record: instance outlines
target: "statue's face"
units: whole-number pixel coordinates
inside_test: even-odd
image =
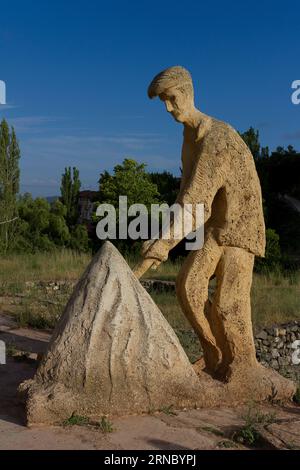
[[[181,92],[181,91],[174,87],[167,90],[159,95],[159,97],[165,104],[167,110],[174,118],[178,122],[184,123],[191,110],[193,107],[193,100]]]

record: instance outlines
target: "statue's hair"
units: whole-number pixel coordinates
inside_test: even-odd
[[[192,80],[190,73],[184,67],[178,66],[173,66],[161,72],[155,76],[148,88],[148,95],[150,99],[154,98],[170,88],[175,87],[181,91],[182,93],[194,97],[194,92]]]

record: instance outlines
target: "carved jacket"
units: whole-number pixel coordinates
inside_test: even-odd
[[[181,204],[204,204],[205,224],[205,232],[211,231],[219,244],[225,246],[240,247],[258,256],[264,256],[265,250],[265,229],[260,182],[257,174],[253,157],[249,149],[237,132],[229,124],[207,117],[198,128],[194,139],[189,138],[184,130],[184,140],[182,150],[182,178],[180,191],[176,202]]]

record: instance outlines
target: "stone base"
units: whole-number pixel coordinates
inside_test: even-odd
[[[292,381],[282,376],[274,370],[264,367],[258,363],[255,367],[248,368],[243,365],[239,367],[233,368],[230,376],[225,382],[214,379],[208,374],[205,371],[203,360],[199,359],[193,366],[201,384],[205,383],[206,390],[210,389],[215,401],[215,406],[222,405],[234,406],[238,403],[246,403],[250,401],[259,402],[268,401],[273,403],[290,401],[296,392],[296,384]],[[200,408],[206,404],[200,404]]]
[[[123,416],[127,415],[151,413],[171,406],[175,409],[209,408],[223,406],[233,407],[239,404],[255,402],[283,403],[291,400],[296,391],[296,385],[276,372],[258,364],[256,368],[249,369],[242,372],[233,374],[230,380],[225,383],[213,378],[203,370],[203,361],[200,361],[192,366],[197,375],[197,381],[190,385],[189,390],[183,383],[181,387],[169,385],[166,390],[166,383],[162,382],[161,390],[157,388],[157,394],[151,393],[151,401],[129,400],[125,395],[123,403],[119,400],[115,403],[111,401],[95,399],[90,394],[76,393],[62,385],[57,384],[46,387],[31,380],[23,383],[19,390],[27,395],[27,422],[29,426],[35,424],[60,424],[74,414],[84,416],[95,420],[104,416]]]

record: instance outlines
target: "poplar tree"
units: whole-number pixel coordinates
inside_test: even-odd
[[[0,124],[0,252],[5,253],[9,250],[16,239],[17,224],[18,214],[17,199],[19,188],[20,171],[19,167],[20,151],[16,135],[13,127],[10,129],[5,119],[4,118]]]
[[[67,211],[66,216],[66,220],[69,227],[73,226],[77,223],[78,215],[78,205],[79,193],[81,185],[79,174],[79,170],[74,166],[72,172],[71,167],[66,168],[61,180],[61,201],[66,207]]]

